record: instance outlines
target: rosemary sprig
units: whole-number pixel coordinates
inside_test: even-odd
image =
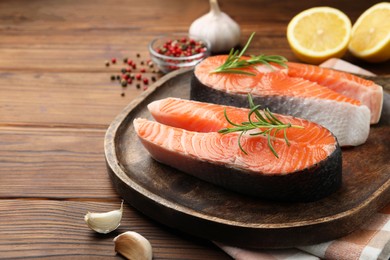
[[[245,60],[240,57],[245,53],[255,34],[256,33],[252,33],[243,49],[239,53],[239,51],[232,48],[224,64],[223,64],[210,73],[226,73],[243,74],[253,76],[257,75],[256,74],[246,71],[239,69],[253,66],[257,64],[264,64],[272,68],[270,62],[275,63],[284,67],[287,67],[286,63],[287,59],[282,56],[276,55],[269,55],[269,56],[261,54],[257,56],[251,55],[249,59]]]
[[[286,132],[287,128],[299,128],[303,129],[303,126],[293,125],[290,123],[284,123],[279,120],[267,107],[260,113],[259,109],[261,105],[255,105],[253,101],[252,96],[248,93],[248,98],[249,102],[250,110],[248,114],[248,121],[240,124],[235,123],[230,120],[227,114],[225,108],[224,113],[225,119],[234,127],[230,128],[223,128],[217,132],[224,134],[236,132],[241,132],[238,139],[238,146],[246,155],[247,153],[243,148],[241,144],[241,139],[244,134],[248,131],[256,129],[260,131],[250,133],[251,136],[262,135],[267,136],[267,142],[268,146],[273,154],[278,158],[279,157],[273,146],[272,141],[280,130],[284,132],[284,138],[287,145],[290,145]],[[252,116],[254,113],[256,121],[252,120]]]

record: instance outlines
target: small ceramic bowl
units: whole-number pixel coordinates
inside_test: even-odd
[[[152,40],[149,44],[149,50],[152,61],[157,65],[161,72],[166,73],[182,68],[191,68],[193,67],[202,60],[210,55],[210,43],[206,40],[186,34],[172,34],[158,37]]]

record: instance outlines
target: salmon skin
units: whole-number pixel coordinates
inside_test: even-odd
[[[364,79],[349,73],[339,71],[312,65],[288,62],[288,76],[294,77],[303,78],[317,83],[343,95],[359,100],[362,104],[367,106],[370,110],[371,114],[370,124],[375,124],[379,122],[383,105],[383,88],[372,81]]]
[[[241,136],[241,145],[248,152],[245,154],[238,146],[239,133],[222,134],[217,132],[222,128],[230,126],[223,115],[225,110],[231,120],[240,123],[248,120],[249,109],[224,106],[174,98],[168,98],[153,102],[147,106],[156,121],[151,121],[140,118],[134,120],[133,124],[136,132],[143,145],[155,160],[206,181],[222,187],[239,193],[266,199],[282,201],[315,201],[329,195],[337,190],[341,185],[342,173],[342,161],[341,150],[334,135],[327,129],[315,123],[302,119],[274,114],[282,122],[301,126],[305,129],[288,128],[286,134],[291,145],[287,145],[281,132],[277,134],[273,140],[273,146],[279,155],[278,159],[269,149],[266,137],[245,135]]]
[[[340,146],[355,146],[363,144],[368,138],[370,127],[370,110],[358,100],[339,93],[329,88],[303,78],[289,76],[288,69],[279,69],[275,67],[271,70],[265,65],[259,65],[253,68],[247,68],[248,72],[255,73],[255,76],[226,73],[210,73],[225,62],[226,56],[222,55],[209,57],[197,65],[191,80],[191,89],[190,98],[198,101],[242,107],[248,107],[247,94],[251,94],[255,103],[262,105],[262,108],[268,107],[272,112],[291,115],[309,120],[324,126],[337,136]]]

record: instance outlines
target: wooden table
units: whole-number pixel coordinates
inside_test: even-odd
[[[153,0],[133,1],[89,1],[85,0],[49,1],[42,0],[30,1],[0,1],[0,258],[52,258],[97,259],[122,258],[115,254],[112,239],[120,233],[130,230],[138,232],[148,238],[153,246],[155,259],[230,259],[227,255],[211,243],[170,229],[142,215],[126,204],[122,224],[118,230],[107,235],[99,235],[90,230],[84,222],[83,218],[87,211],[102,212],[119,208],[121,199],[113,188],[106,171],[103,144],[106,129],[117,114],[135,97],[142,93],[143,85],[138,90],[135,83],[123,89],[116,81],[111,81],[109,76],[119,74],[124,56],[139,61],[148,59],[147,43],[157,35],[173,32],[186,32],[192,21],[208,11],[208,1]],[[309,7],[323,5],[320,1],[246,1],[220,0],[221,8],[232,16],[242,27],[242,44],[254,30],[257,34],[249,52],[256,53],[279,54],[296,61],[289,48],[285,35],[287,23],[296,13]],[[327,1],[328,5],[341,9],[354,21],[365,10],[377,1]],[[346,54],[345,59],[381,75],[390,72],[390,63],[378,64],[365,64]],[[105,66],[105,61],[114,57],[118,58],[117,65]],[[160,76],[148,68],[147,77]]]

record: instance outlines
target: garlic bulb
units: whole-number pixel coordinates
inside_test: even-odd
[[[114,238],[115,247],[115,251],[126,257],[127,259],[134,260],[151,260],[153,257],[152,251],[152,247],[149,241],[144,237],[138,233],[131,231],[123,233]]]
[[[189,30],[189,34],[200,37],[209,41],[211,45],[211,51],[215,53],[227,51],[239,44],[240,38],[240,28],[238,24],[231,18],[225,13],[220,10],[217,0],[210,0],[210,12],[197,19],[192,23]]]
[[[122,201],[120,209],[111,211],[110,212],[100,213],[93,213],[89,212],[85,215],[84,219],[88,226],[93,230],[99,233],[107,234],[108,233],[114,230],[119,227],[122,216],[123,210],[123,201]]]

